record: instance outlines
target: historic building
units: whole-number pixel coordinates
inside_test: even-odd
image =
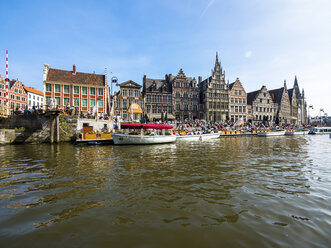
[[[7,83],[9,83],[8,88],[8,114],[14,114],[15,110],[19,110],[23,111],[27,106],[27,95],[24,89],[24,87],[22,83],[18,80],[11,80]],[[0,76],[0,104],[5,106],[6,102],[6,87],[5,80]]]
[[[293,89],[295,89],[295,93],[297,102],[297,123],[298,125],[302,125],[307,124],[307,104],[305,100],[305,96],[304,91],[303,89],[301,94],[298,83],[296,75],[295,77]]]
[[[291,108],[290,101],[287,89],[286,82],[284,82],[284,87],[278,89],[270,90],[269,92],[271,96],[273,101],[278,107],[276,113],[276,118],[275,120],[276,124],[280,124],[281,125],[286,124],[290,124],[291,122]]]
[[[140,90],[142,86],[135,82],[131,80],[130,80],[117,85],[121,88],[120,89],[114,96],[115,106],[115,116],[119,117],[119,115],[122,120],[126,121],[130,120],[130,115],[129,111],[128,111],[132,103],[136,103],[142,108],[140,109],[144,109],[144,100]],[[136,120],[141,120],[142,118],[142,114],[134,113],[133,115],[133,119]]]
[[[248,122],[249,121],[253,123],[251,124],[257,125],[261,124],[268,125],[273,124],[275,121],[276,116],[278,108],[277,104],[274,103],[270,94],[266,87],[267,86],[261,86],[263,87],[259,90],[253,92],[247,93],[247,109],[252,112],[248,112],[249,118]]]
[[[238,77],[235,82],[231,83],[228,87],[229,89],[229,99],[230,113],[230,117],[231,121],[235,122],[242,118],[242,119],[245,123],[247,120],[247,97],[246,92],[242,84],[239,79]]]
[[[176,77],[171,77],[170,79],[172,86],[173,108],[173,112],[177,120],[181,120],[182,121],[186,119],[190,119],[190,120],[194,119],[199,118],[199,88],[197,82],[195,78],[188,77],[187,78],[182,69],[181,68]]]
[[[74,64],[72,70],[73,71],[56,69],[52,68],[48,65],[44,65],[43,78],[44,105],[48,105],[51,98],[55,99],[57,105],[61,108],[67,106],[74,107],[83,112],[94,112],[94,110],[99,113],[107,113],[107,98],[106,94],[107,90],[107,80],[106,69],[105,71],[105,75],[90,73],[77,72]]]
[[[291,110],[290,112],[291,116],[291,123],[296,124],[298,124],[298,108],[296,96],[296,89],[294,88],[290,89],[289,88],[288,93],[290,102]]]
[[[161,119],[163,112],[163,117],[167,117],[167,119],[174,119],[173,112],[172,86],[170,81],[172,77],[171,73],[170,75],[165,75],[165,79],[157,79],[147,78],[145,74],[143,77],[143,91],[142,91],[145,103],[144,110],[150,120],[157,119]]]
[[[37,90],[31,87],[28,87],[24,85],[24,89],[27,95],[27,108],[30,109],[37,108],[35,109],[43,108],[43,92]]]
[[[216,59],[214,69],[211,76],[200,83],[200,77],[199,80],[200,97],[201,105],[202,109],[201,110],[200,119],[204,119],[208,121],[225,121],[229,119],[229,96],[228,89],[227,85],[225,81],[225,74],[218,59],[218,55],[216,52]]]

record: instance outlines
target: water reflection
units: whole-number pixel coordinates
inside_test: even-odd
[[[327,204],[318,198],[314,183],[315,157],[311,154],[312,141],[310,137],[272,137],[268,138],[252,137],[235,137],[206,142],[189,142],[152,146],[104,146],[76,147],[69,144],[59,145],[29,145],[0,147],[0,205],[1,209],[0,222],[0,236],[34,235],[37,230],[48,230],[48,228],[60,228],[68,222],[77,230],[83,223],[88,230],[97,230],[100,235],[110,230],[121,237],[126,227],[139,233],[142,226],[165,231],[170,228],[179,231],[183,228],[193,231],[197,228],[212,228],[248,240],[250,234],[260,239],[261,245],[280,245],[271,240],[277,239],[282,232],[279,228],[291,227],[292,234],[301,229],[313,230],[317,223],[324,228],[331,224],[317,221],[314,215],[318,212],[310,209],[316,205],[323,209],[324,216],[330,214]],[[318,174],[324,181],[325,172],[322,168]],[[322,186],[321,192],[329,190],[327,184]],[[287,237],[280,238],[289,242]]]

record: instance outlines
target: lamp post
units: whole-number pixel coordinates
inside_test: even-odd
[[[313,105],[309,105],[308,108],[308,124],[310,124],[311,120],[310,112],[310,108],[313,109]]]
[[[320,124],[322,124],[322,120],[321,113],[322,111],[324,114],[324,109],[322,107],[320,110]]]

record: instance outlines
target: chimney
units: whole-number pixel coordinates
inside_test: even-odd
[[[198,78],[198,83],[200,84],[202,81],[202,77],[200,75]]]
[[[73,73],[71,74],[76,75],[76,65],[74,63],[73,68]]]

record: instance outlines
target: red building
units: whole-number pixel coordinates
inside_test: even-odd
[[[22,83],[18,80],[11,80],[10,82],[9,80],[8,91],[8,102],[9,114],[13,114],[15,110],[22,110],[22,111],[26,108],[27,102],[27,95],[24,89],[24,87]],[[5,106],[6,102],[6,86],[5,81],[0,74],[0,104]]]
[[[66,106],[74,107],[83,112],[92,112],[96,105],[99,113],[107,113],[107,90],[106,69],[105,71],[105,75],[90,73],[77,72],[74,64],[71,72],[68,70],[52,69],[49,65],[44,65],[43,81],[44,91],[44,105],[47,106],[51,98],[55,99],[58,106],[62,108]]]

